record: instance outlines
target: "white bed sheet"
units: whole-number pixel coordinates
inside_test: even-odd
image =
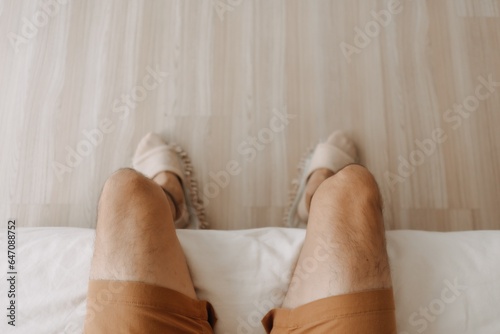
[[[391,231],[386,234],[393,276],[399,334],[425,333],[430,334],[466,333],[473,334],[500,334],[500,231],[484,231],[443,233],[411,231]],[[219,320],[215,332],[220,334],[264,333],[259,320],[271,307],[279,306],[289,283],[289,276],[302,245],[305,231],[297,229],[265,228],[239,231],[204,231],[180,230],[178,234],[186,254],[199,298],[209,300],[215,307]],[[17,230],[17,258],[18,270],[16,327],[7,326],[7,316],[1,315],[0,333],[81,333],[85,314],[85,298],[95,230],[72,228],[26,228]],[[6,315],[7,299],[7,283],[4,269],[0,292],[0,307]],[[1,248],[6,250],[6,237],[4,232],[0,237]],[[0,267],[7,268],[5,251],[0,260]]]

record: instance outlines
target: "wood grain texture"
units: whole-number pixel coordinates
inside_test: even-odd
[[[286,1],[104,0],[71,1],[61,0],[48,9],[39,1],[0,1],[0,153],[0,209],[4,218],[15,217],[21,226],[66,226],[95,227],[97,198],[105,180],[117,168],[129,166],[137,141],[148,131],[160,132],[166,140],[179,142],[191,155],[207,203],[208,215],[214,229],[238,229],[280,225],[290,183],[303,152],[335,129],[345,129],[360,147],[362,162],[375,174],[383,194],[387,227],[434,230],[493,229],[500,228],[500,86],[481,87],[485,79],[500,82],[500,0],[405,0],[390,17],[373,14],[389,11],[391,1],[379,0],[340,1],[336,0]],[[292,118],[283,121],[276,115],[289,113]],[[81,160],[69,154],[78,150]],[[414,161],[413,168],[400,161]],[[346,45],[353,53],[346,57]],[[229,167],[233,175],[224,178]]]

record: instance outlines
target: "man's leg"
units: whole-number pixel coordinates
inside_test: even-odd
[[[297,283],[292,290],[286,296],[283,307],[292,308],[326,297],[374,289],[390,288],[392,285],[388,258],[386,250],[381,197],[375,180],[367,169],[358,165],[351,165],[346,167],[320,184],[312,198],[306,237],[296,268],[303,271],[309,265],[302,261],[327,254],[328,258],[323,260],[314,272],[304,274],[295,271],[293,282]],[[330,248],[319,251],[317,246]]]
[[[173,213],[167,196],[160,186],[150,179],[131,169],[123,169],[114,173],[105,183],[99,203],[94,254],[91,267],[90,279],[97,280],[107,280],[136,281],[165,287],[182,293],[192,298],[196,298],[195,292],[183,251],[177,238],[173,221]]]
[[[186,297],[193,299],[192,304],[197,305],[196,296],[185,257],[177,237],[173,221],[175,206],[170,196],[154,181],[131,169],[123,169],[114,173],[105,183],[99,203],[94,255],[91,266],[86,328],[101,327],[94,322],[101,321],[99,312],[105,311],[108,317],[113,311],[114,304],[120,302],[137,305],[149,302],[139,295],[154,295],[172,290],[180,294],[177,299],[182,300]],[[144,314],[129,314],[122,304],[120,309],[116,307],[117,313],[122,312],[117,317],[121,319],[126,318],[142,319]],[[162,181],[165,190],[171,193],[179,192],[175,180],[167,183],[163,177]],[[169,309],[169,305],[161,305],[158,312]],[[157,319],[165,314],[146,315]],[[176,315],[178,321],[184,321]],[[127,290],[124,297],[123,290]],[[95,288],[97,283],[100,288]],[[160,300],[156,304],[164,302]],[[136,296],[140,301],[135,300]]]
[[[391,308],[392,296],[390,289],[392,285],[388,258],[386,250],[381,197],[375,180],[367,169],[359,165],[349,165],[332,176],[322,173],[326,179],[317,186],[311,201],[309,218],[305,241],[288,291],[282,307],[286,309],[294,309],[315,301],[323,300],[321,308],[326,305],[328,297],[345,295],[378,290],[391,298],[384,304]],[[356,313],[354,305],[363,304],[363,299],[358,298],[354,304],[353,298],[344,296],[342,300],[329,299],[333,304],[331,312],[323,313],[328,317],[345,306],[337,320],[350,313]],[[341,327],[337,324],[327,328],[333,332],[345,330],[350,333],[359,333],[351,325],[359,322],[352,321],[345,327]],[[395,329],[395,324],[391,323],[386,333],[392,333]],[[288,333],[287,330],[276,328],[273,333]],[[381,296],[366,295],[368,304],[370,298],[376,299]],[[371,313],[378,310],[364,309],[360,313]],[[384,314],[385,319],[393,319],[393,314]],[[311,333],[322,332],[309,329],[303,332]],[[310,178],[322,178],[321,173]],[[381,331],[369,331],[374,334]],[[290,320],[296,316],[288,316]]]

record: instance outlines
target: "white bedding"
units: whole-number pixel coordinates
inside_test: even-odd
[[[486,231],[445,233],[410,231],[391,231],[386,234],[392,267],[399,334],[432,333],[446,334],[468,333],[500,334],[500,231]],[[280,303],[288,284],[290,272],[297,258],[306,231],[296,229],[267,228],[241,231],[203,231],[183,230],[177,231],[187,257],[199,298],[209,300],[215,307],[219,320],[215,333],[225,334],[248,333],[264,333],[260,325],[260,319],[270,308]],[[95,230],[70,228],[26,228],[17,230],[17,255],[18,271],[16,328],[7,325],[6,234],[2,233],[0,243],[3,255],[0,260],[3,278],[0,284],[0,307],[3,311],[0,333],[81,333],[85,312],[85,298]]]

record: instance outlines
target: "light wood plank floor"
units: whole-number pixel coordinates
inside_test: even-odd
[[[99,192],[106,178],[117,168],[129,166],[136,143],[148,131],[160,132],[165,139],[179,142],[191,155],[207,204],[209,219],[214,229],[238,229],[280,225],[290,183],[302,152],[335,129],[345,129],[359,145],[363,163],[373,171],[383,192],[387,228],[436,230],[499,229],[500,223],[500,0],[406,0],[401,2],[377,0],[310,0],[125,1],[119,0],[53,1],[56,5],[43,7],[40,1],[0,1],[0,150],[2,158],[0,169],[0,220],[15,216],[21,226],[94,226]],[[224,174],[230,161],[236,161],[238,167],[226,184],[216,185],[212,176]]]

